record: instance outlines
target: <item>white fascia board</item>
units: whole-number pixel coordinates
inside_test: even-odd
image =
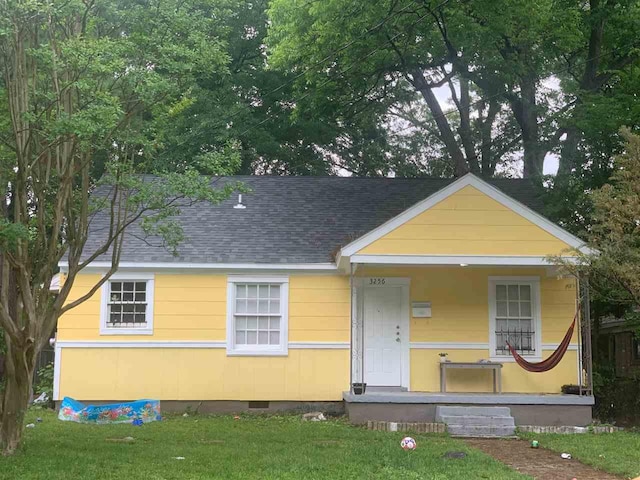
[[[250,263],[196,263],[162,262],[119,262],[118,271],[132,270],[137,271],[224,271],[244,271],[248,272],[255,271],[277,271],[336,272],[338,269],[335,263],[284,264]],[[85,272],[102,272],[111,268],[111,262],[93,262],[81,271]],[[68,268],[68,262],[59,262],[60,271],[66,272]]]
[[[350,257],[351,263],[355,263],[387,265],[459,265],[463,264],[471,266],[543,266],[548,267],[551,265],[546,257],[538,256],[492,256],[470,255],[363,255],[357,254]],[[565,260],[571,261],[574,257],[565,257]]]
[[[472,186],[504,206],[508,208],[567,244],[585,253],[590,252],[583,241],[534,211],[473,174],[468,173],[405,211],[347,245],[341,249],[341,256],[350,257],[359,251],[428,209],[467,186]]]

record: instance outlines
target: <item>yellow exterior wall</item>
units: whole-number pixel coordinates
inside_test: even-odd
[[[342,400],[342,392],[348,388],[349,378],[349,350],[334,350],[290,349],[288,357],[227,357],[225,349],[95,348],[63,348],[62,353],[62,374],[59,388],[63,395],[84,400],[125,400],[141,398],[157,398],[163,400],[244,400],[337,401]]]
[[[66,395],[85,400],[130,399],[144,397],[177,400],[209,399],[214,400],[340,400],[349,383],[349,349],[290,349],[288,357],[227,357],[225,348],[209,349],[147,348],[62,348],[60,396]],[[226,341],[226,275],[159,274],[155,275],[153,335],[100,335],[100,293],[63,316],[59,322],[57,336],[58,341],[152,342],[157,341]],[[350,337],[349,278],[337,275],[289,275],[289,342],[348,342]],[[70,301],[84,293],[99,280],[100,275],[79,275],[70,296]]]
[[[96,293],[92,298],[65,314],[59,321],[57,339],[62,340],[139,341],[180,341],[226,341],[226,309],[227,275],[156,274],[154,298],[154,335],[100,335],[100,292]],[[347,276],[331,275],[289,275],[289,341],[348,342],[350,337],[349,280]],[[71,301],[85,293],[100,279],[100,275],[78,275],[69,299]]]
[[[406,267],[402,268],[364,268],[358,271],[360,276],[377,277],[402,277],[410,279],[410,301],[430,301],[432,305],[432,318],[410,318],[410,342],[447,343],[489,343],[489,295],[488,276],[537,276],[540,280],[540,295],[543,344],[558,344],[564,336],[575,314],[576,304],[576,282],[572,279],[561,279],[547,276],[546,268],[466,267]],[[502,376],[504,392],[541,393],[560,393],[561,385],[578,383],[577,351],[568,351],[559,365],[549,372],[538,374],[526,372],[506,357]],[[450,361],[476,361],[480,359],[489,359],[489,350],[468,350],[439,348],[429,349],[412,348],[410,354],[410,390],[439,392],[439,352],[447,352]],[[474,370],[449,372],[447,385],[448,391],[469,392],[492,391],[492,381],[489,373]],[[571,343],[577,344],[577,328]],[[544,359],[553,351],[543,351]]]
[[[520,255],[543,256],[560,253],[570,246],[483,193],[472,186],[466,186],[359,251],[358,254],[368,254],[483,255]]]

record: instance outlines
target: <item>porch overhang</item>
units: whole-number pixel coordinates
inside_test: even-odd
[[[521,266],[525,267],[538,266],[554,266],[553,262],[547,257],[543,256],[505,256],[467,255],[404,255],[382,254],[375,255],[367,254],[355,254],[348,257],[341,257],[340,261],[348,260],[350,264],[387,265],[412,266],[425,266],[429,265],[436,266]],[[568,262],[575,262],[578,260],[574,257],[562,257]]]

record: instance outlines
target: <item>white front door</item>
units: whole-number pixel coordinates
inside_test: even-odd
[[[402,386],[402,366],[404,345],[408,332],[402,331],[407,328],[406,323],[402,317],[404,296],[403,286],[395,286],[375,287],[364,287],[364,381],[370,386]]]

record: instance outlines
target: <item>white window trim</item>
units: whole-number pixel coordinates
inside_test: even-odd
[[[120,272],[112,275],[101,287],[101,303],[100,326],[100,335],[153,335],[154,313],[154,274],[149,272],[128,272],[126,273]],[[143,328],[111,328],[107,326],[108,314],[108,306],[109,282],[118,280],[146,281],[146,296],[147,306],[146,313],[147,325]]]
[[[512,355],[504,355],[498,356],[496,353],[496,323],[495,319],[496,315],[496,284],[507,282],[530,285],[532,297],[532,315],[535,331],[535,354],[524,356],[529,361],[540,361],[542,358],[542,332],[541,309],[540,282],[540,277],[536,276],[490,276],[488,280],[489,320],[489,344],[490,360],[503,363],[516,362]]]
[[[227,338],[226,342],[227,350],[227,356],[288,356],[288,319],[289,280],[288,276],[236,276],[230,275],[227,279],[227,323],[226,327]],[[235,285],[239,283],[276,283],[281,285],[280,292],[281,317],[280,338],[280,345],[273,345],[237,346],[234,339],[235,335],[234,309],[235,307]]]

